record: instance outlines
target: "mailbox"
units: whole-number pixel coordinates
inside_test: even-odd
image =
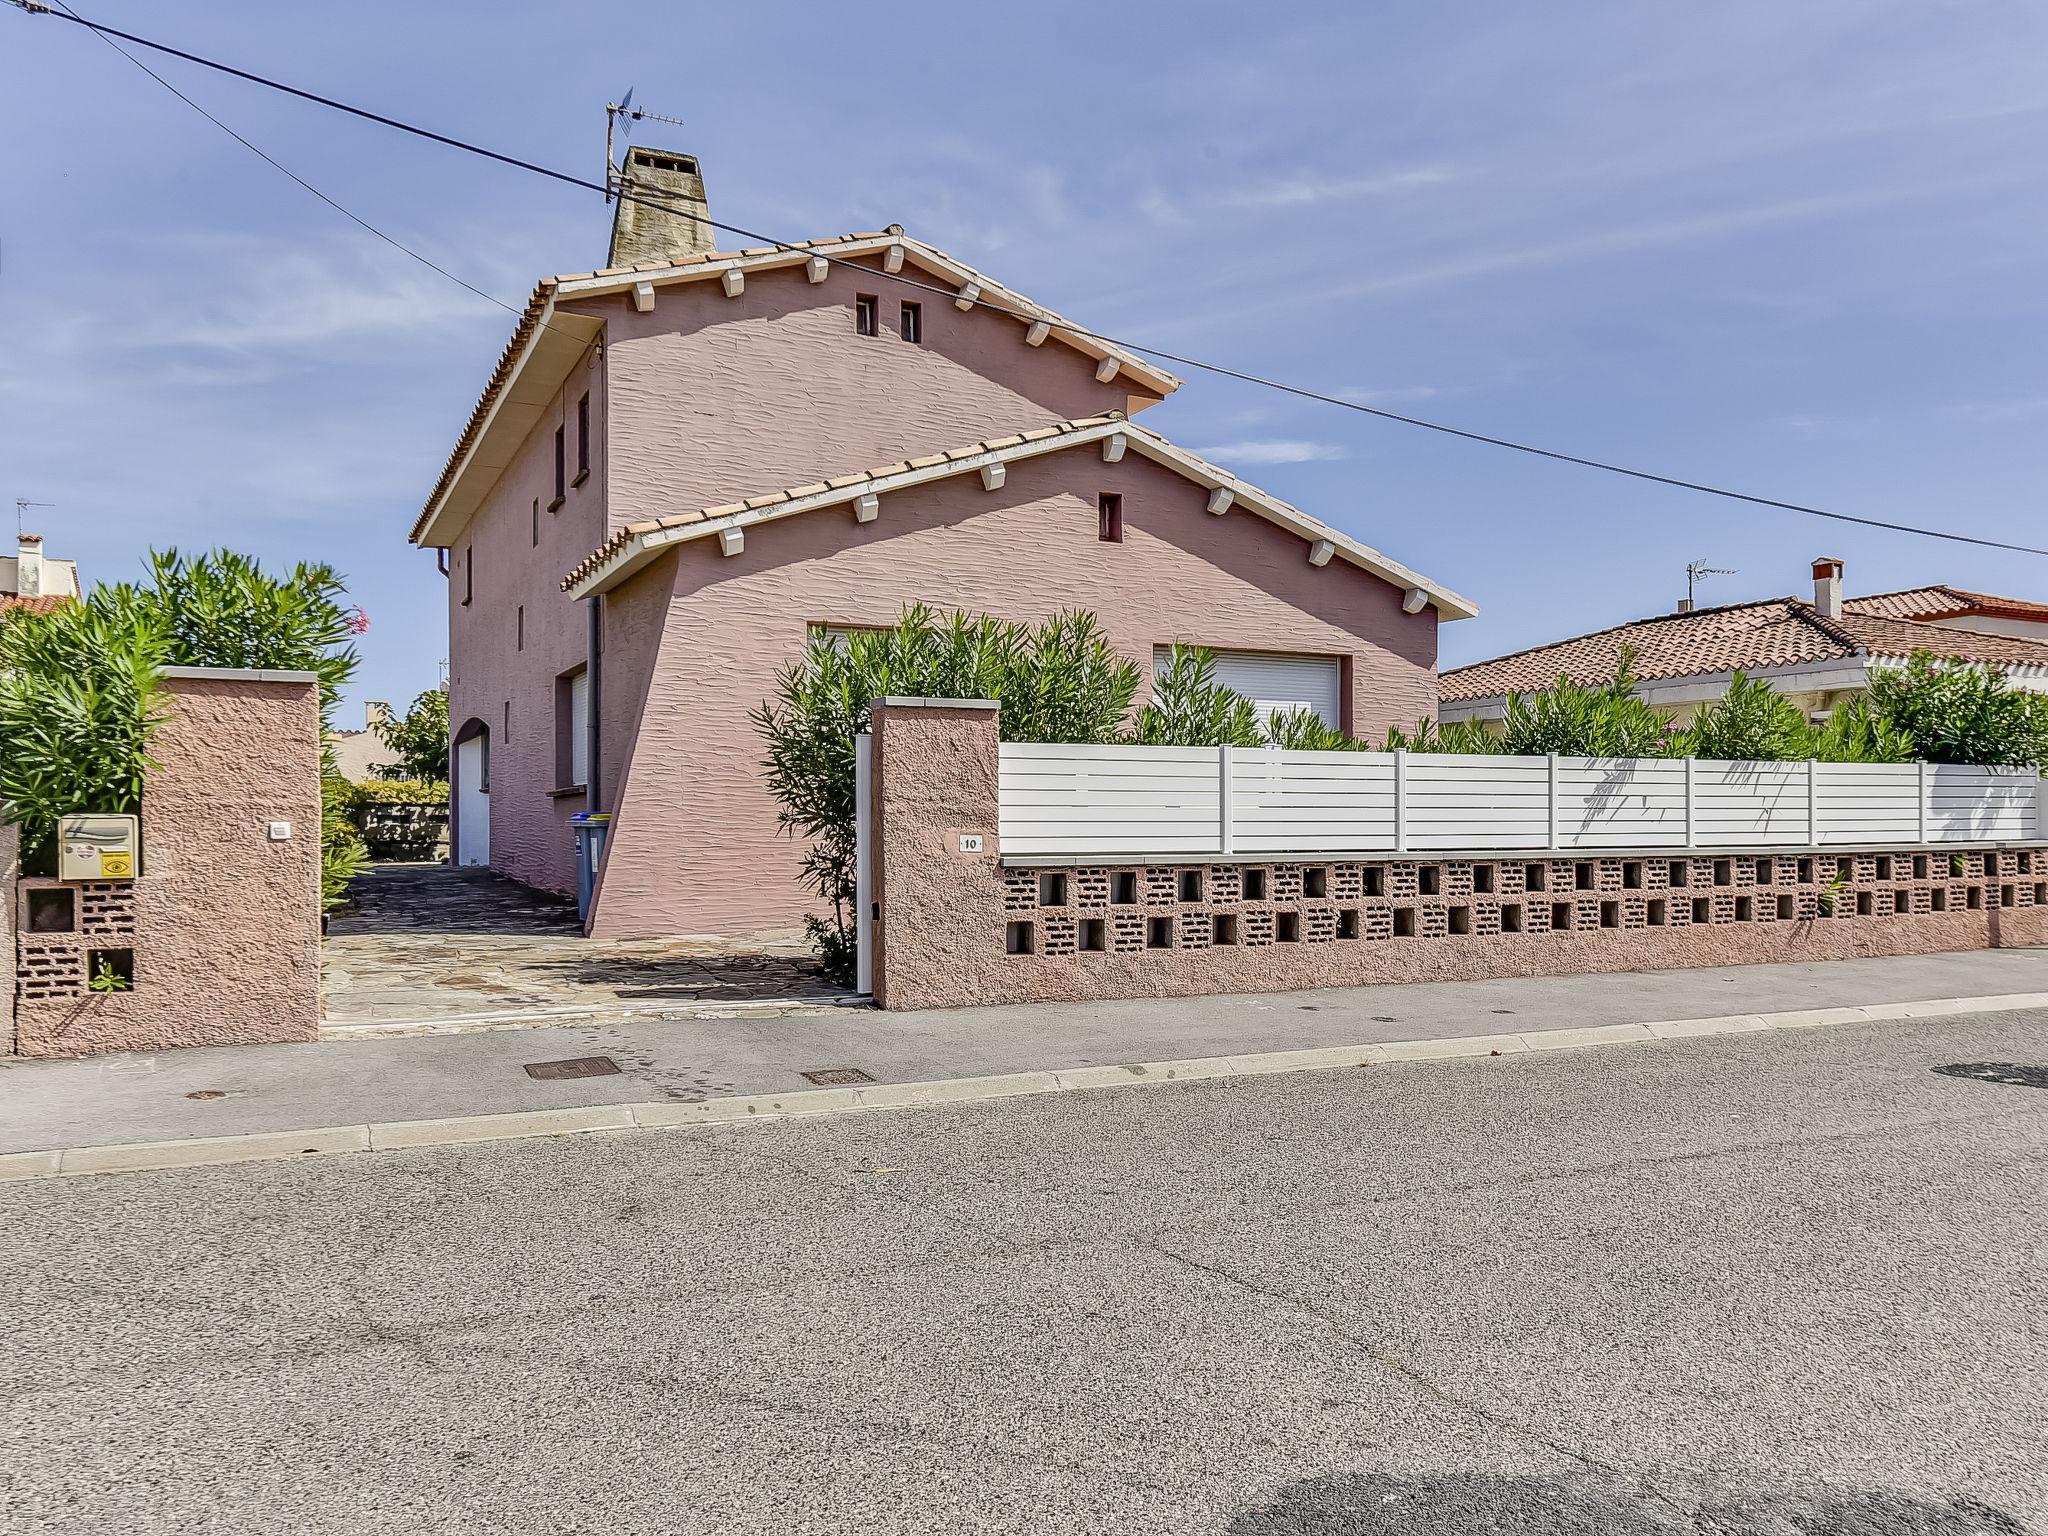
[[[59,858],[58,877],[66,881],[132,880],[137,872],[138,820],[134,815],[80,814],[60,817],[58,826]]]

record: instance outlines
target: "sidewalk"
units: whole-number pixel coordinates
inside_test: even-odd
[[[797,1091],[812,1087],[801,1072],[855,1066],[879,1083],[916,1083],[1028,1071],[1819,1009],[2048,992],[2048,950],[2009,950],[1808,964],[1616,975],[1510,979],[1292,993],[890,1014],[854,1007],[779,1017],[635,1021],[451,1035],[224,1048],[67,1061],[0,1062],[0,1154],[411,1120]],[[615,1076],[536,1082],[523,1064],[606,1056],[622,1070]]]

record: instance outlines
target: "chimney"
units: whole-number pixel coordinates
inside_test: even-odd
[[[378,701],[366,701],[365,706],[366,729],[372,730],[381,725],[388,724],[392,717],[392,708],[388,702]]]
[[[43,572],[42,537],[36,534],[23,533],[19,535],[16,591],[23,597],[40,596],[44,591]]]
[[[1677,614],[1686,614],[1694,611],[1695,603],[1691,597],[1678,599],[1676,610]]]
[[[1829,557],[1815,558],[1812,564],[1814,587],[1813,605],[1822,617],[1838,620],[1842,614],[1842,583],[1844,564],[1840,559]]]
[[[708,204],[698,160],[693,155],[636,146],[629,148],[619,183],[622,195],[616,203],[607,265],[613,267],[672,260],[717,249],[716,235],[708,223]]]

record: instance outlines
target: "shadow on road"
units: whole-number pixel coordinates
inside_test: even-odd
[[[1231,1536],[1553,1536],[1662,1536],[2018,1536],[2029,1536],[2032,1527],[1997,1509],[1965,1497],[1931,1503],[1903,1492],[1767,1485],[1666,1488],[1606,1479],[1473,1475],[1410,1479],[1379,1475],[1332,1476],[1291,1484],[1267,1503],[1238,1515],[1227,1528]]]

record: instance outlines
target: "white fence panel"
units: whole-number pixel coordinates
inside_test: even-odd
[[[1696,761],[1693,770],[1693,832],[1696,847],[1733,847],[1809,844],[1807,773],[1805,763]]]
[[[1265,749],[1237,749],[1230,754],[1232,843],[1234,853],[1315,850],[1344,851],[1391,851],[1394,847],[1395,772],[1390,754],[1288,751]]]
[[[1683,849],[1687,842],[1686,766],[1683,761],[1567,758],[1558,760],[1557,847],[1579,848],[1632,847],[1647,849]]]
[[[1001,750],[1001,839],[1006,854],[1094,857],[1378,853],[1512,852],[1553,848],[1671,850],[2023,841],[2041,837],[2041,780],[2034,773],[1948,766],[1555,758],[1005,743]]]
[[[1817,763],[1814,768],[1818,843],[1825,845],[1851,845],[1917,841],[1920,836],[1920,768],[1918,764],[1851,764]]]
[[[2033,776],[1987,769],[1931,764],[1927,770],[1927,840],[1956,842],[2017,840],[2037,835],[2033,824],[2039,786]]]
[[[1219,749],[1023,743],[1002,743],[1000,761],[1000,839],[1004,853],[1112,854],[1133,853],[1178,854],[1216,851],[1220,841]]]
[[[1448,754],[1406,754],[1405,759],[1404,827],[1406,848],[1417,853],[1481,848],[1538,849],[1551,846],[1548,759]]]

